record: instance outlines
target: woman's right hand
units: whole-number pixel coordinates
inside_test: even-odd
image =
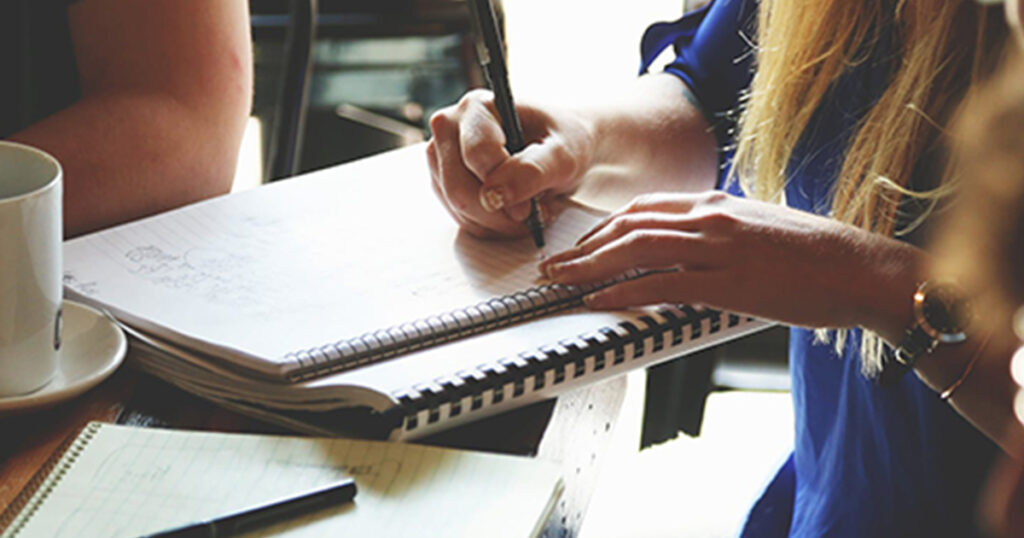
[[[591,162],[594,150],[592,128],[581,115],[520,104],[517,108],[527,145],[520,153],[509,155],[491,91],[475,90],[468,93],[456,104],[436,112],[429,121],[433,136],[426,148],[434,191],[463,230],[483,238],[521,237],[528,233],[524,223],[529,213],[529,198],[568,193],[575,189]],[[548,214],[541,199],[541,218]]]

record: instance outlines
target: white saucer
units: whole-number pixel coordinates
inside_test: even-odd
[[[80,395],[98,384],[113,373],[122,362],[127,348],[126,338],[120,328],[100,312],[81,303],[63,300],[63,313],[62,345],[59,353],[58,368],[54,378],[41,388],[24,395],[0,398],[0,415],[28,412],[55,405]]]

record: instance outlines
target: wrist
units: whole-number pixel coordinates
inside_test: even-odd
[[[872,240],[879,242],[879,248],[873,250],[874,254],[866,259],[855,280],[860,283],[856,297],[859,311],[858,316],[860,326],[877,334],[893,347],[897,347],[914,323],[914,295],[922,280],[925,253],[916,247],[888,238],[873,235]]]
[[[601,142],[609,138],[609,130],[613,128],[598,110],[579,110],[570,112],[573,117],[573,123],[577,126],[573,130],[574,140],[570,145],[570,151],[574,152],[577,157],[576,168],[574,172],[577,183],[582,178],[597,164],[602,161],[602,156],[607,150],[603,147]]]
[[[576,115],[582,126],[586,143],[589,149],[589,160],[586,164],[587,169],[598,166],[604,166],[619,169],[628,163],[629,150],[624,145],[632,137],[638,134],[631,124],[632,120],[617,107],[599,107],[578,111]]]
[[[882,378],[883,383],[897,379],[920,362],[927,370],[927,365],[934,361],[929,357],[940,345],[945,349],[962,349],[967,337],[967,330],[972,318],[971,304],[963,290],[954,280],[933,278],[922,282],[913,295],[913,321],[897,345],[894,354],[884,367]],[[942,399],[947,399],[969,374],[985,345],[983,342],[973,358],[969,361],[959,379],[942,392]]]

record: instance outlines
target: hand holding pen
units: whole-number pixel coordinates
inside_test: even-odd
[[[588,165],[592,151],[590,135],[583,118],[573,113],[540,107],[522,102],[513,105],[508,100],[509,110],[517,111],[521,124],[520,138],[505,133],[513,123],[503,120],[507,113],[500,113],[498,92],[475,90],[464,96],[459,103],[441,110],[431,118],[432,138],[427,148],[434,189],[445,206],[464,230],[478,237],[521,237],[529,232],[525,224],[531,211],[531,199],[540,198],[540,216],[544,216],[542,196],[568,193],[575,189]],[[514,153],[517,146],[523,150]]]
[[[504,44],[498,32],[497,20],[490,0],[470,0],[469,3],[475,24],[478,46],[478,56],[485,73],[485,77],[494,94],[494,102],[497,109],[506,141],[506,149],[510,155],[519,153],[525,146],[520,120],[516,110],[509,83]],[[536,196],[529,199],[529,212],[526,219],[526,224],[537,248],[544,247],[543,228]],[[489,209],[500,208],[503,204],[499,190],[483,190],[482,195],[482,204]]]

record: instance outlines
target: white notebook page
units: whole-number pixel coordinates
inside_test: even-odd
[[[461,233],[431,191],[422,147],[414,147],[343,167],[198,204],[65,243],[66,286],[74,294],[106,304],[120,318],[158,336],[234,360],[249,360],[249,366],[280,374],[284,355],[474,305],[485,300],[537,285],[539,253],[528,238],[517,241],[482,241]],[[597,214],[572,205],[545,231],[549,253],[565,249],[598,220]]]
[[[104,424],[55,486],[44,496],[42,490],[34,497],[42,502],[16,537],[125,537],[154,532],[228,513],[328,484],[351,475],[359,487],[354,503],[325,510],[254,532],[249,535],[318,536],[491,536],[528,537],[560,493],[557,465],[540,460],[395,443],[147,429]],[[8,531],[18,529],[18,521]]]

